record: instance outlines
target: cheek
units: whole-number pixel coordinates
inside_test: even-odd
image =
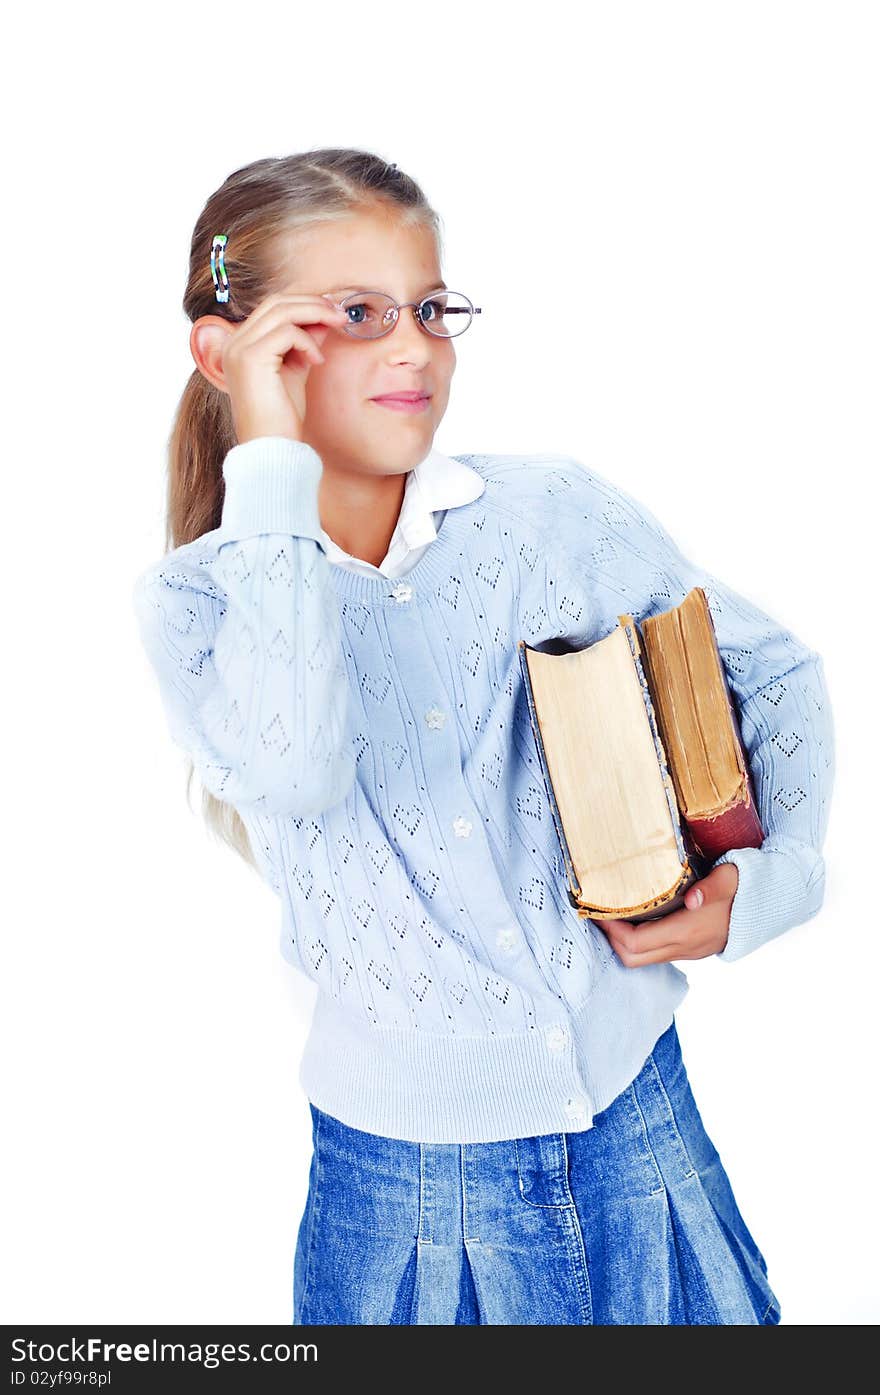
[[[453,348],[450,344],[442,347],[435,355],[430,371],[430,375],[434,386],[435,395],[439,398],[445,400],[448,395],[452,378],[456,368],[456,356]]]
[[[328,354],[325,363],[312,366],[306,380],[306,400],[312,416],[333,414],[337,418],[355,411],[367,394],[360,380],[362,375],[340,356]],[[286,376],[291,376],[283,370]]]

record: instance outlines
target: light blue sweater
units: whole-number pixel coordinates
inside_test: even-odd
[[[572,459],[553,456],[463,456],[487,483],[478,500],[448,510],[437,537],[402,581],[358,573],[329,563],[317,509],[321,458],[308,444],[270,436],[234,447],[224,460],[225,494],[220,527],[173,551],[138,577],[133,593],[141,634],[156,675],[172,736],[193,760],[204,787],[239,809],[262,874],[280,898],[282,953],[318,986],[314,1017],[298,1075],[308,1099],[350,1126],[414,1142],[480,1142],[586,1128],[635,1076],[688,990],[687,976],[672,963],[625,968],[600,929],[571,906],[528,714],[515,645],[581,648],[611,633],[623,612],[640,619],[678,604],[695,584],[706,590],[727,675],[737,701],[766,840],[761,849],[734,850],[718,860],[737,864],[739,879],[723,961],[731,962],[818,913],[824,894],[823,848],[835,765],[832,719],[820,656],[737,593],[686,560],[654,517],[624,491]]]

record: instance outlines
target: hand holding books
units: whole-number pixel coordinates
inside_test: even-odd
[[[634,967],[666,961],[703,958],[723,951],[727,943],[731,910],[740,875],[734,863],[724,863],[716,867],[705,877],[689,886],[684,897],[684,907],[652,921],[639,924],[623,919],[604,920],[590,917],[605,934],[616,953],[626,967]]]
[[[751,772],[742,743],[738,713],[727,678],[704,589],[694,586],[681,604],[636,624],[631,615],[618,616],[618,629],[585,649],[564,655],[542,653],[520,640],[519,655],[538,756],[563,858],[571,904],[601,927],[607,920],[625,924],[664,921],[664,926],[638,937],[646,952],[681,943],[691,946],[677,957],[696,957],[724,949],[739,872],[715,860],[733,848],[759,848],[765,836],[755,803]],[[700,878],[705,904],[692,911],[693,889]]]

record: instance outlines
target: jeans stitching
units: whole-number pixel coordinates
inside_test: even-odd
[[[419,1245],[433,1242],[430,1223],[431,1211],[430,1198],[428,1194],[429,1186],[429,1179],[426,1164],[427,1149],[425,1144],[420,1142],[418,1146],[419,1150],[419,1207],[417,1237],[417,1241]]]
[[[627,1089],[639,1116],[645,1151],[645,1159],[652,1165],[658,1181],[658,1185],[650,1189],[649,1195],[654,1196],[665,1191],[665,1185],[659,1164],[651,1144],[645,1117],[633,1082]]]
[[[459,1151],[460,1177],[462,1201],[462,1235],[465,1242],[470,1241],[480,1244],[479,1232],[483,1226],[479,1206],[479,1145],[462,1144]],[[471,1233],[471,1226],[475,1226],[475,1233]]]
[[[593,1324],[592,1287],[590,1281],[589,1270],[582,1225],[573,1199],[570,1206],[562,1208],[566,1211],[564,1226],[565,1239],[570,1265],[581,1301],[581,1311],[586,1324]]]
[[[696,1175],[697,1170],[691,1157],[683,1136],[671,1101],[655,1059],[653,1053],[648,1058],[654,1072],[658,1086],[666,1102],[670,1118],[677,1140],[687,1164],[686,1170],[684,1175],[686,1179]]]

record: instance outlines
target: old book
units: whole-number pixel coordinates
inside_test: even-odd
[[[567,878],[569,899],[582,916],[639,921],[654,919],[682,907],[687,887],[706,874],[717,857],[732,848],[760,846],[764,838],[736,708],[718,645],[704,589],[696,586],[678,606],[636,624],[631,615],[619,615],[617,628],[597,643],[570,653],[545,653],[519,640],[519,655],[535,744]]]

